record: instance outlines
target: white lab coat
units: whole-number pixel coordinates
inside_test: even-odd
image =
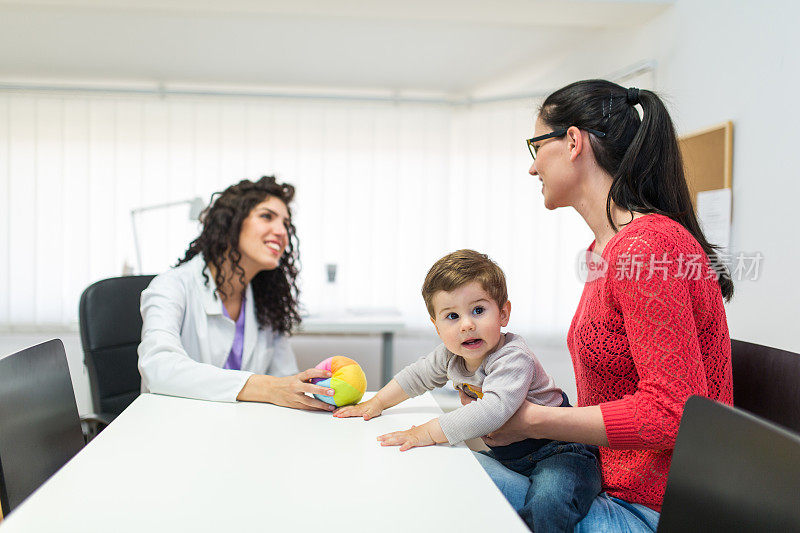
[[[235,335],[235,323],[223,314],[222,301],[213,293],[216,286],[212,275],[206,270],[209,282],[207,287],[202,274],[206,266],[202,255],[198,253],[192,260],[155,277],[141,297],[141,314],[143,319],[142,340],[138,348],[139,361],[138,365],[142,378],[142,392],[147,392],[215,401],[234,402],[248,378],[254,373],[287,376],[298,372],[295,357],[286,336],[275,332],[269,327],[258,328],[251,285],[246,290],[244,341],[241,370],[224,369]]]

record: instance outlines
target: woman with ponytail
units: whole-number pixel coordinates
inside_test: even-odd
[[[692,206],[673,124],[662,101],[652,91],[625,88],[602,79],[575,82],[551,94],[541,106],[532,139],[527,140],[534,161],[528,173],[540,179],[546,208],[572,207],[582,216],[596,238],[587,251],[587,258],[604,266],[603,274],[587,280],[568,334],[568,346],[574,366],[578,395],[576,408],[551,408],[526,402],[504,427],[484,439],[492,446],[504,445],[526,438],[545,438],[599,445],[603,489],[575,531],[656,531],[679,422],[687,399],[693,394],[732,404],[731,346],[723,303],[731,298],[734,289],[729,273],[703,235]],[[530,485],[528,478],[500,475],[508,470],[493,468],[493,460],[481,455],[481,462],[515,507],[522,506]]]

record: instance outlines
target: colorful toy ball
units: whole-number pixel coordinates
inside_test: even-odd
[[[333,397],[314,394],[316,398],[330,404],[340,407],[346,405],[358,403],[365,393],[367,384],[365,374],[356,361],[344,356],[335,356],[327,359],[318,364],[316,368],[330,371],[333,375],[328,379],[316,378],[310,381],[320,386],[332,388],[335,392]]]

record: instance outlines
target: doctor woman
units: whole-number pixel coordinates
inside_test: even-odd
[[[142,391],[214,401],[257,401],[301,409],[332,411],[334,407],[305,394],[310,393],[332,396],[333,390],[308,383],[311,378],[330,377],[329,372],[313,368],[299,373],[287,336],[299,322],[296,279],[298,272],[296,264],[298,242],[289,207],[294,195],[294,187],[267,176],[255,182],[244,180],[213,196],[211,205],[201,214],[202,232],[192,243],[176,267],[155,277],[141,297],[141,312],[143,320],[142,341],[138,349]]]

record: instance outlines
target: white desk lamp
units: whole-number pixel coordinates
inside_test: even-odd
[[[206,206],[202,198],[198,197],[193,197],[195,198],[140,207],[131,210],[131,220],[133,232],[134,243],[136,254],[138,273],[142,274],[142,267],[141,254],[138,237],[136,222],[136,215],[143,212],[168,208],[180,205],[189,205],[189,220],[198,220],[201,213]]]

